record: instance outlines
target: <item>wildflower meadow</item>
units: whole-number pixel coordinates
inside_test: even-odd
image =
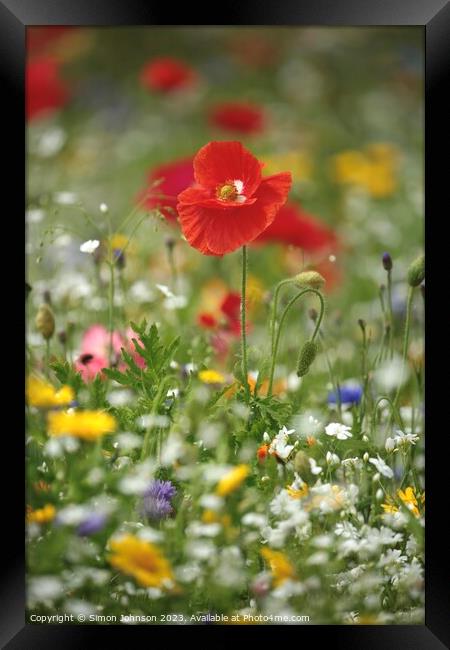
[[[423,43],[419,28],[34,27],[27,30],[26,111],[27,115],[26,454],[27,622],[41,625],[61,620],[78,624],[223,625],[302,625],[424,624],[424,328],[425,262],[423,252]]]

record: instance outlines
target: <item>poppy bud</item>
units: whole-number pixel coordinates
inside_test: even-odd
[[[390,271],[393,267],[393,264],[392,259],[389,253],[385,252],[382,257],[382,263],[383,267],[386,271]]]
[[[412,287],[416,287],[420,285],[423,281],[425,277],[425,255],[420,255],[409,267],[407,276],[408,284]]]
[[[322,289],[325,284],[325,279],[321,274],[316,271],[304,271],[295,276],[294,280],[297,286],[301,288],[312,288],[318,290]]]
[[[297,376],[302,377],[307,373],[317,354],[318,349],[316,343],[312,341],[307,341],[302,348],[299,355],[297,367]]]
[[[53,336],[55,328],[55,321],[53,312],[47,303],[40,306],[36,316],[35,323],[37,329],[47,341],[49,339]]]

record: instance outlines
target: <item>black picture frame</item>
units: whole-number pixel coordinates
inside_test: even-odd
[[[429,287],[426,314],[426,424],[429,434],[426,447],[427,520],[426,525],[426,621],[424,626],[304,626],[294,631],[295,642],[303,644],[309,640],[319,643],[331,632],[333,648],[432,650],[450,647],[450,621],[447,523],[448,488],[445,484],[449,463],[442,449],[442,438],[448,436],[447,427],[438,414],[445,404],[445,387],[432,377],[433,357],[442,363],[441,355],[448,347],[448,334],[438,312],[445,302],[438,281],[446,276],[446,240],[437,229],[447,210],[448,162],[444,120],[450,114],[446,96],[450,50],[450,4],[445,0],[317,0],[313,2],[222,2],[216,17],[205,4],[186,4],[183,9],[135,0],[0,0],[0,71],[4,136],[2,156],[8,170],[4,218],[11,219],[18,228],[16,270],[8,266],[4,300],[9,312],[17,305],[14,333],[8,330],[8,342],[17,335],[17,342],[5,345],[10,392],[19,395],[18,413],[22,407],[23,373],[17,355],[23,344],[22,329],[17,324],[23,315],[21,248],[24,235],[22,215],[25,187],[24,71],[25,65],[25,30],[30,25],[102,25],[174,25],[174,16],[185,25],[272,25],[325,26],[414,25],[423,27],[426,49],[426,224],[427,274]],[[7,452],[12,471],[4,490],[3,540],[0,623],[1,646],[12,650],[56,647],[77,648],[105,640],[105,634],[113,633],[115,641],[140,631],[147,639],[168,638],[169,628],[48,625],[44,626],[25,624],[24,482],[23,462],[24,448],[20,419],[15,418],[15,435],[8,435]],[[252,642],[258,632],[277,634],[278,643],[285,629],[238,627],[240,638]],[[224,638],[237,629],[221,626]],[[211,636],[212,626],[204,626],[200,633]],[[192,628],[176,628],[186,638]]]

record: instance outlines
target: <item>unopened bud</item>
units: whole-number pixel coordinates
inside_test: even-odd
[[[296,284],[301,288],[305,287],[314,289],[319,290],[323,288],[325,284],[325,279],[321,274],[316,271],[304,271],[297,275],[294,279]]]
[[[386,271],[390,271],[393,267],[393,264],[392,259],[389,253],[385,252],[382,257],[382,263],[383,267]]]
[[[425,255],[420,255],[409,267],[407,276],[408,284],[412,287],[416,287],[420,285],[423,281],[425,277]]]
[[[51,309],[48,304],[44,304],[39,307],[36,317],[35,324],[37,329],[47,341],[49,339],[53,336],[55,328],[55,321],[53,313]]]
[[[362,319],[358,319],[358,324],[364,334],[366,327],[366,321]]]
[[[384,496],[383,490],[380,487],[376,492],[376,500],[380,502],[381,501],[383,500]]]
[[[307,341],[302,348],[299,355],[297,366],[297,376],[302,377],[306,375],[317,354],[318,349],[316,343],[312,341]]]
[[[393,438],[389,437],[388,437],[385,442],[385,448],[386,452],[390,453],[390,452],[394,451],[395,447],[395,441]]]
[[[372,480],[374,483],[379,481],[381,477],[379,472],[376,472],[373,476]]]
[[[368,452],[365,452],[363,456],[363,459],[364,463],[367,463],[369,459],[369,455]]]

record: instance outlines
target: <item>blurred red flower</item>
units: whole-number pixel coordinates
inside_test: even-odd
[[[140,200],[144,200],[144,206],[148,209],[159,208],[163,215],[170,221],[176,221],[177,217],[176,207],[178,194],[194,183],[193,162],[193,157],[190,157],[159,166],[149,172],[147,179],[150,186],[156,181],[162,179],[162,182],[148,191],[142,191],[138,198]]]
[[[314,252],[333,247],[337,244],[337,238],[335,234],[331,229],[314,217],[305,212],[300,206],[290,203],[288,203],[280,209],[275,220],[255,239],[253,243],[257,244],[269,242],[277,242],[289,245],[297,246],[306,251]]]
[[[72,26],[48,26],[44,27],[29,27],[26,31],[26,43],[28,54],[42,53],[42,50],[46,50],[47,46],[59,41],[59,39],[77,28]]]
[[[206,255],[220,256],[232,252],[254,240],[275,218],[278,211],[285,202],[292,183],[291,173],[283,172],[267,177],[261,176],[261,163],[239,142],[210,142],[199,150],[194,159],[194,177],[197,185],[185,189],[178,197],[177,209],[182,230],[189,244]]]
[[[59,67],[55,60],[50,58],[42,58],[29,61],[26,68],[26,116],[30,120],[47,116],[59,108],[65,106],[69,98],[69,93],[67,85],[59,75]]]
[[[224,130],[244,134],[249,134],[260,133],[264,128],[265,120],[263,110],[259,107],[249,103],[241,102],[224,102],[212,108],[209,115],[209,120],[211,124]]]
[[[146,64],[142,70],[141,75],[141,81],[144,86],[151,90],[165,93],[174,91],[191,86],[196,82],[197,75],[192,68],[182,61],[174,58],[166,57],[156,58]]]

